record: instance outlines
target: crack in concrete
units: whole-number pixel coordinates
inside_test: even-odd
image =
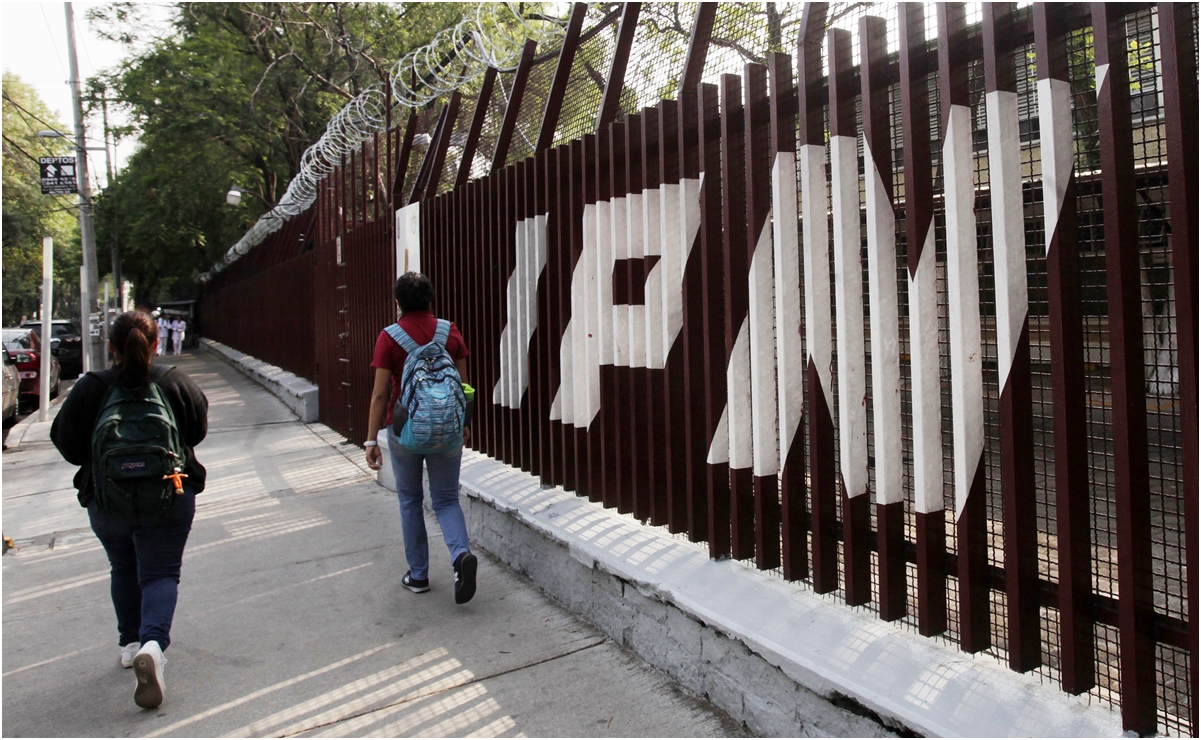
[[[328,722],[316,724],[286,736],[293,737],[315,730],[335,725],[378,712],[390,708],[399,706],[442,694],[495,678],[516,673],[531,668],[546,664],[600,646],[609,641],[608,638],[602,638],[593,643],[579,647],[557,655],[550,656],[540,660],[482,676],[476,676],[465,682],[438,690],[410,696],[378,707],[350,714],[344,717]]]

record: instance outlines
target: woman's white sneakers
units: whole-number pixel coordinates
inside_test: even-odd
[[[124,668],[132,668],[134,658],[141,647],[141,642],[133,642],[120,647],[120,665]]]
[[[157,642],[152,640],[144,644],[133,657],[132,664],[136,679],[136,683],[134,699],[138,706],[147,709],[152,709],[160,706],[164,697],[165,685],[163,670],[165,659]]]

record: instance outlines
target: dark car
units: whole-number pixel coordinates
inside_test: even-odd
[[[58,360],[62,367],[62,372],[69,378],[78,376],[82,371],[82,340],[78,322],[71,320],[60,319],[51,321],[51,340],[58,340],[56,347],[52,341],[52,353]],[[40,336],[41,326],[41,321],[26,321],[20,327],[32,330]]]
[[[16,363],[20,379],[20,400],[31,408],[39,408],[40,398],[41,343],[38,334],[29,329],[3,329],[3,343],[6,350]],[[57,397],[60,389],[61,375],[61,368],[56,358],[50,357],[50,398]]]

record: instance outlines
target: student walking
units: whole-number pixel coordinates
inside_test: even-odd
[[[182,353],[182,347],[184,340],[187,327],[187,323],[185,319],[181,318],[176,320],[172,324],[172,330],[173,354],[178,355]]]
[[[115,367],[82,375],[64,402],[50,432],[54,444],[67,461],[80,467],[74,478],[80,504],[88,509],[91,527],[106,551],[111,567],[111,596],[116,614],[121,666],[134,669],[136,679],[134,699],[138,707],[154,708],[162,704],[165,688],[163,670],[176,603],[183,554],[195,512],[195,496],[205,488],[206,472],[192,450],[206,437],[208,401],[188,375],[173,367],[152,365],[152,356],[158,347],[158,328],[148,314],[134,311],[118,315],[110,330],[109,348]]]
[[[396,281],[393,292],[401,318],[379,334],[371,364],[376,370],[369,414],[366,462],[375,471],[382,466],[382,455],[377,443],[378,431],[386,426],[389,452],[398,494],[405,554],[409,568],[400,583],[415,594],[430,591],[428,543],[423,511],[422,466],[428,471],[431,502],[454,566],[456,603],[467,603],[475,594],[477,559],[470,551],[464,516],[459,503],[459,477],[463,442],[470,439],[461,384],[466,375],[467,348],[455,323],[439,318],[430,310],[435,293],[429,278],[410,271]],[[424,416],[432,409],[450,409],[450,415],[430,421]],[[421,419],[408,417],[418,406],[413,399],[422,400]],[[406,417],[398,422],[395,413]]]
[[[158,338],[158,342],[156,352],[158,356],[164,356],[170,337],[170,328],[168,320],[164,317],[160,315],[157,320]]]

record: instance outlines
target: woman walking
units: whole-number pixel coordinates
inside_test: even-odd
[[[111,595],[117,618],[121,666],[135,668],[135,703],[142,708],[156,708],[162,703],[165,689],[163,670],[177,598],[183,553],[195,512],[195,496],[204,489],[206,473],[192,451],[206,436],[208,403],[203,393],[187,375],[176,368],[152,365],[152,357],[159,348],[159,328],[148,314],[134,310],[117,316],[110,330],[109,349],[115,367],[81,376],[64,403],[52,426],[51,438],[65,460],[80,467],[74,478],[80,504],[88,509],[91,527],[106,551],[111,567]],[[126,433],[136,427],[138,434]]]
[[[431,503],[449,551],[455,577],[455,602],[465,604],[475,595],[477,559],[470,551],[466,523],[459,501],[459,478],[463,441],[470,441],[470,428],[463,425],[462,436],[446,448],[430,453],[418,453],[404,447],[393,425],[393,417],[401,394],[409,352],[401,345],[402,340],[415,352],[436,341],[455,366],[453,382],[458,384],[465,380],[468,351],[461,334],[453,322],[438,319],[431,309],[434,293],[432,282],[424,275],[410,271],[399,278],[394,287],[394,298],[401,315],[397,322],[379,333],[371,366],[377,369],[369,411],[366,463],[374,470],[382,468],[382,456],[377,440],[379,430],[387,427],[387,442],[399,500],[404,547],[409,570],[401,579],[401,585],[416,594],[430,591],[428,542],[423,510],[423,466],[428,472]]]

